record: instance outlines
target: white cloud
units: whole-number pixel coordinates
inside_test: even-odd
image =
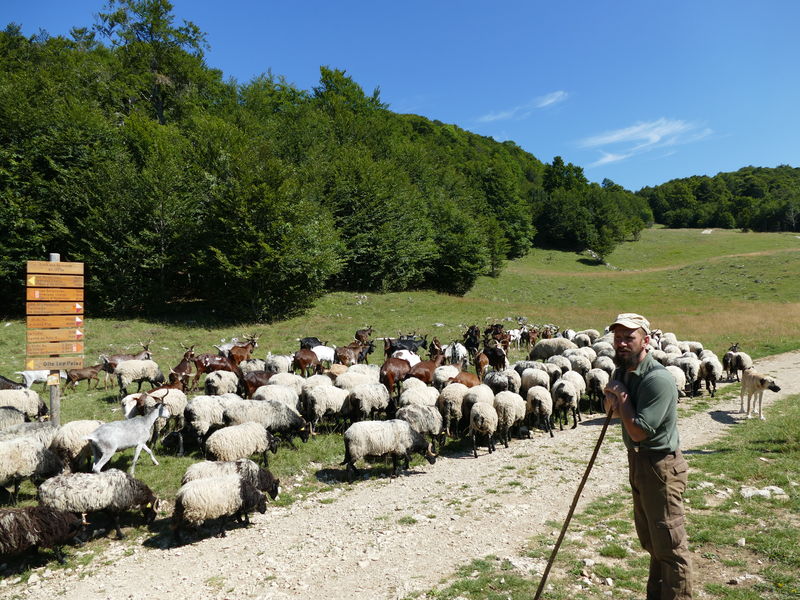
[[[543,108],[563,101],[567,99],[568,93],[562,90],[559,90],[538,98],[535,100],[536,104],[536,108]]]
[[[655,149],[696,142],[710,136],[713,132],[709,127],[702,128],[697,124],[680,120],[672,120],[663,118],[648,122],[642,122],[623,128],[606,132],[579,140],[579,146],[586,148],[599,148],[602,157],[589,166],[598,166],[626,159]],[[622,148],[614,152],[604,149],[615,145]]]
[[[559,90],[536,98],[526,104],[497,112],[492,112],[477,118],[477,122],[491,122],[510,119],[521,120],[527,118],[537,109],[541,109],[562,102],[570,96],[566,91]]]

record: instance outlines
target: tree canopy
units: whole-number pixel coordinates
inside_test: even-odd
[[[752,229],[758,231],[800,231],[800,169],[783,165],[773,168],[745,167],[735,172],[719,173],[713,177],[699,176],[673,180],[658,186],[644,188],[636,194],[647,200],[657,221],[671,227],[708,227]]]
[[[62,260],[87,262],[87,302],[95,314],[159,314],[173,307],[197,306],[234,319],[272,320],[303,311],[327,290],[387,291],[423,288],[464,295],[480,275],[498,275],[505,261],[522,256],[536,243],[578,251],[590,248],[602,256],[653,221],[646,200],[614,184],[589,184],[581,168],[557,158],[546,165],[510,141],[500,142],[420,115],[392,113],[377,89],[368,94],[343,70],[321,66],[319,84],[310,90],[299,89],[281,76],[267,71],[242,84],[205,65],[206,36],[190,21],[177,26],[168,0],[111,0],[92,27],[75,27],[70,37],[26,36],[13,23],[0,32],[0,254],[0,290],[21,309],[25,260],[43,259],[48,252],[61,252]]]

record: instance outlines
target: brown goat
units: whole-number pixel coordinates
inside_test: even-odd
[[[68,388],[76,389],[77,384],[79,381],[88,380],[87,387],[87,391],[91,389],[91,382],[93,379],[96,383],[95,389],[97,389],[99,385],[99,380],[98,376],[99,372],[103,370],[104,364],[101,363],[96,365],[79,369],[71,369],[66,372],[67,378],[64,388],[64,392],[66,392]],[[103,388],[106,389],[105,383]]]

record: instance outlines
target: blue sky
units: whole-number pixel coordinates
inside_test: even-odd
[[[500,140],[511,140],[546,163],[556,156],[583,167],[588,179],[600,182],[606,177],[632,190],[691,175],[710,175],[747,166],[800,165],[800,34],[800,2],[793,0],[762,2],[734,0],[681,1],[668,3],[640,0],[542,2],[449,0],[276,2],[271,0],[173,0],[177,24],[186,19],[195,22],[208,37],[207,63],[243,84],[267,69],[306,90],[318,83],[320,65],[343,69],[369,93],[380,86],[381,98],[396,112],[415,113]],[[67,35],[71,27],[92,25],[103,0],[2,0],[1,25],[16,21],[29,36],[43,28],[52,35]]]

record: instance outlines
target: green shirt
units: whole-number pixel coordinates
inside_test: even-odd
[[[646,432],[647,438],[638,444],[632,441],[624,427],[622,429],[623,440],[628,450],[637,446],[655,452],[672,452],[678,450],[680,441],[677,426],[677,404],[678,394],[674,378],[669,372],[648,353],[635,370],[623,373],[619,368],[614,373],[614,379],[622,381],[628,389],[629,398],[634,410],[634,423]]]

